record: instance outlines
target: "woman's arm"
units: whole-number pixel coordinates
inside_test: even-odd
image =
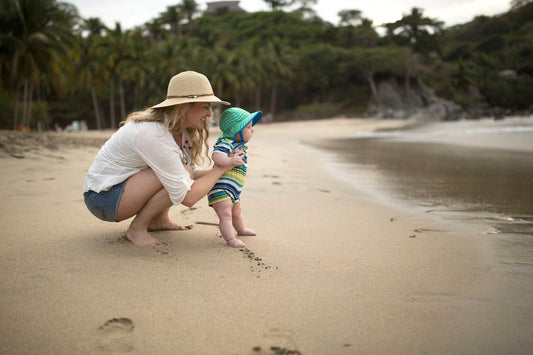
[[[190,189],[181,203],[190,208],[206,195],[224,173],[230,170],[234,167],[244,164],[242,158],[235,154],[239,151],[234,151],[229,156],[225,156],[226,159],[224,159],[214,167],[208,170],[202,170],[200,177],[196,179]],[[219,156],[223,154],[215,154]]]
[[[197,169],[193,174],[193,179],[196,180],[200,178],[210,171],[212,169]]]
[[[234,150],[229,156],[225,155],[226,154],[215,153],[211,156],[215,164],[219,166],[227,166],[231,165],[233,167],[237,166],[242,165],[243,152],[242,148]],[[194,180],[196,180],[200,178],[210,171],[212,169],[197,169],[193,173],[191,169],[191,175]]]
[[[180,203],[188,207],[192,207],[208,193],[218,180],[228,169],[224,168],[220,166],[217,166],[207,171],[200,178],[196,179],[192,185],[190,190],[186,194],[184,199]]]

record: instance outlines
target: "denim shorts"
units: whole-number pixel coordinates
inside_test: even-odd
[[[126,182],[126,180],[105,191],[102,191],[98,193],[91,190],[84,193],[84,200],[87,207],[93,215],[102,220],[110,222],[114,222],[116,218],[118,208],[124,189]]]

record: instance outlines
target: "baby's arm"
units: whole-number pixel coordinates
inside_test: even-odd
[[[242,159],[245,153],[244,153],[242,149],[238,149],[240,150],[234,150],[230,155],[226,155],[225,153],[218,151],[213,152],[212,157],[212,158],[216,165],[220,166],[224,166],[235,165],[240,163],[241,165],[245,163]]]

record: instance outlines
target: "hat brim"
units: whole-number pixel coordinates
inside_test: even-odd
[[[173,98],[167,99],[160,103],[151,107],[152,108],[159,108],[172,106],[187,103],[201,102],[218,103],[226,105],[232,105],[228,102],[224,101],[213,95],[209,96],[205,96],[194,98]]]
[[[262,111],[258,111],[256,112],[251,114],[252,118],[252,126],[255,126],[261,119],[263,115]]]
[[[235,136],[241,133],[246,127],[251,122],[252,122],[252,126],[255,126],[261,119],[263,115],[264,114],[260,111],[258,111],[251,114],[250,113],[250,118],[243,127],[243,128],[236,132],[235,135]]]

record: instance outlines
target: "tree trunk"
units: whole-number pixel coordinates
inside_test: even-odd
[[[28,105],[27,120],[25,125],[26,127],[30,127],[31,119],[32,108],[33,92],[33,83],[30,84],[30,85],[28,101]]]
[[[121,121],[124,121],[126,118],[126,108],[124,92],[123,82],[121,78],[119,78],[119,86],[120,106],[120,112],[121,116],[120,117]]]
[[[275,113],[277,97],[277,83],[278,82],[274,81],[272,89],[271,98],[271,104],[270,111],[272,123],[275,119]]]
[[[28,96],[28,81],[26,80],[25,79],[24,84],[23,98],[22,113],[22,118],[21,123],[23,127],[25,126],[28,108],[27,106]]]
[[[367,80],[370,86],[373,97],[376,102],[377,105],[380,105],[380,99],[378,94],[377,91],[376,85],[373,77],[373,73],[364,73],[363,75]]]
[[[28,81],[26,80],[24,84],[23,112],[22,123],[23,127],[28,127],[30,126],[31,114],[32,98],[33,88],[33,83],[30,83],[28,88]]]
[[[410,78],[410,71],[409,66],[406,71],[405,83],[406,99],[407,109],[410,110],[411,108],[412,103],[411,102],[411,97]]]
[[[111,128],[115,128],[116,124],[115,112],[114,95],[114,82],[113,77],[110,77],[109,81],[110,97],[109,96],[110,102],[109,101],[110,107],[110,126]]]
[[[95,115],[97,130],[101,130],[101,122],[100,115],[97,98],[95,89],[93,85],[91,83],[91,94],[93,103],[93,107],[95,112]]]
[[[256,111],[260,109],[261,105],[261,85],[259,84],[258,83],[255,87],[255,105]]]
[[[13,129],[16,129],[18,123],[19,105],[20,86],[21,85],[17,85],[16,88],[15,105],[14,110],[13,125]]]
[[[182,30],[180,25],[181,24],[177,23],[176,30],[176,39],[179,40],[181,39],[181,34]]]

